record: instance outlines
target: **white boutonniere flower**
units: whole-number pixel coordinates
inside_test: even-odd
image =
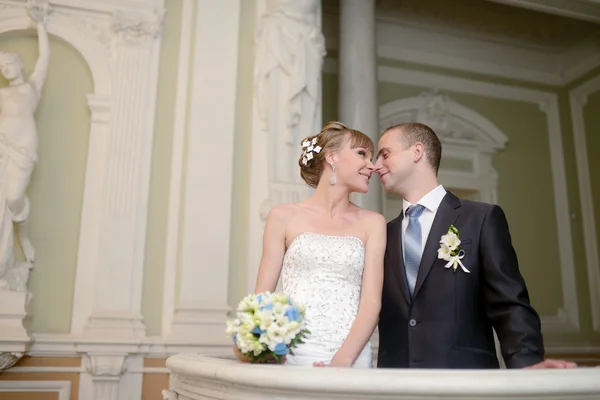
[[[463,271],[467,273],[471,273],[463,264],[461,260],[464,258],[465,252],[459,248],[461,241],[459,237],[459,231],[453,224],[448,228],[448,233],[442,236],[440,242],[440,247],[438,250],[438,258],[447,261],[445,268],[450,268],[451,266],[455,272],[459,265]]]

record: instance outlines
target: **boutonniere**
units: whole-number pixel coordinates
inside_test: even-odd
[[[465,254],[464,250],[459,249],[461,241],[459,237],[459,231],[453,224],[448,228],[448,233],[442,236],[440,242],[441,246],[438,250],[438,258],[447,261],[445,268],[453,267],[455,272],[459,265],[463,271],[467,273],[471,272],[465,267],[461,261]]]

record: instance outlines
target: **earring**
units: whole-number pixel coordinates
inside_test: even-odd
[[[332,165],[332,174],[330,178],[330,183],[331,185],[335,185],[336,183],[336,179],[335,170],[336,166],[334,162]]]

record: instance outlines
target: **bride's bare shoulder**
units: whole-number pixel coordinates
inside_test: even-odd
[[[300,203],[284,203],[273,207],[269,212],[267,218],[269,220],[288,221],[295,216],[302,212],[303,208]]]
[[[377,228],[375,227],[385,226],[386,222],[385,217],[381,214],[367,209],[361,208],[357,206],[357,213],[358,217],[362,224],[366,224],[368,226]]]

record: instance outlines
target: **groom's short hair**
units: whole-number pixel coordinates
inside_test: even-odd
[[[401,143],[407,148],[409,148],[417,142],[419,142],[423,144],[428,162],[432,167],[437,175],[441,161],[442,149],[440,140],[432,129],[428,126],[424,124],[416,122],[411,122],[394,125],[388,128],[382,133],[382,136],[389,131],[397,129],[402,133],[398,136]]]

